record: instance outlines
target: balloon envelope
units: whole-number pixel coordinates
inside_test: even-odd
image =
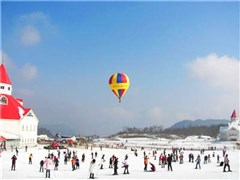
[[[121,96],[122,98],[128,89],[130,84],[130,82],[128,76],[124,73],[116,73],[112,75],[109,80],[109,86],[113,93],[119,98],[119,102],[121,102]]]

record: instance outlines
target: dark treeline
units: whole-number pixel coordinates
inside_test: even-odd
[[[163,129],[163,127],[161,126],[153,126],[141,128],[131,127],[127,127],[122,130],[124,131],[121,131],[114,135],[133,134],[137,134],[142,135],[140,134],[159,135],[176,135],[184,138],[188,136],[195,135],[204,135],[216,138],[219,133],[220,126],[225,126],[220,124],[218,125],[206,126],[202,126],[192,127],[190,126],[186,128],[178,128],[174,129],[172,128]]]
[[[47,136],[51,138],[54,137],[50,131],[51,130],[49,130],[45,128],[38,127],[38,135],[46,134]]]

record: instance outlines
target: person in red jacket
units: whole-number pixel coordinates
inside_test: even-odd
[[[162,163],[162,161],[163,157],[162,152],[159,157],[159,165],[163,164]]]

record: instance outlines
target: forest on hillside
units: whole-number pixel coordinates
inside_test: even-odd
[[[220,126],[225,126],[220,124],[218,125],[206,126],[202,126],[192,127],[190,126],[186,128],[171,128],[163,129],[163,127],[161,126],[153,126],[141,128],[131,127],[127,127],[125,128],[121,131],[113,135],[114,136],[128,134],[134,134],[143,135],[145,134],[154,135],[158,136],[159,135],[165,136],[163,135],[176,135],[180,137],[184,138],[188,136],[195,135],[202,135],[209,136],[213,138],[215,138],[218,136],[219,132]]]

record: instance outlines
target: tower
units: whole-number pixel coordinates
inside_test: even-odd
[[[234,122],[238,121],[238,117],[236,111],[234,110],[231,116],[231,123]]]
[[[10,78],[9,78],[5,68],[3,64],[1,64],[0,67],[0,73],[1,71],[0,76],[0,94],[3,94],[12,95],[12,84]]]

